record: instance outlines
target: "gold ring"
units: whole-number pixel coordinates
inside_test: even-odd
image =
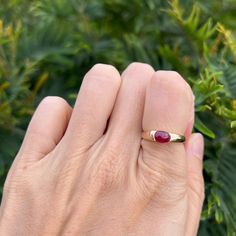
[[[152,141],[160,143],[177,142],[185,142],[185,136],[177,134],[171,133],[164,131],[154,130],[150,130],[152,131],[146,131],[142,132],[142,138],[146,140]]]

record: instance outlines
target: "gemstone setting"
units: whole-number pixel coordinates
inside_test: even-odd
[[[156,131],[154,135],[154,140],[159,143],[168,143],[170,141],[171,137],[169,133],[165,131]]]

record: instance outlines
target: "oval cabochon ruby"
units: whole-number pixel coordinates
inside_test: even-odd
[[[156,142],[162,143],[166,143],[170,141],[170,137],[171,138],[169,133],[164,131],[156,131],[155,135],[154,136]]]

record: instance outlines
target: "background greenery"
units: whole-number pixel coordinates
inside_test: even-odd
[[[196,116],[195,129],[203,133],[205,137],[206,145],[204,167],[204,172],[206,183],[206,196],[199,235],[203,236],[214,235],[236,235],[236,37],[236,0],[211,0],[207,1],[179,0],[168,1],[154,0],[52,0],[0,0],[0,179],[1,191],[6,174],[23,138],[27,124],[38,102],[46,95],[58,95],[64,97],[72,104],[79,89],[84,74],[94,64],[100,62],[114,64],[121,72],[131,61],[139,61],[149,63],[156,69],[168,69],[175,70],[182,74],[191,85],[196,97]]]

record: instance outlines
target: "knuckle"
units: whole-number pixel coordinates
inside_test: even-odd
[[[153,69],[149,64],[140,62],[132,62],[128,67],[136,69],[140,67],[147,68],[148,69],[152,69],[153,71]]]
[[[178,84],[177,89],[178,89],[183,92],[187,92],[188,94],[192,94],[192,90],[190,86],[187,82],[178,72],[174,71],[172,71],[174,80],[175,80],[176,84]]]
[[[178,73],[180,72],[174,71],[170,71],[158,70],[160,71],[156,71],[156,75],[160,77],[162,77],[166,76],[166,78],[164,79],[171,78],[169,79],[173,82],[174,79],[174,82],[185,83],[186,83],[182,76]]]
[[[130,73],[132,74],[133,73],[137,74],[146,72],[153,73],[154,71],[152,67],[148,64],[139,62],[133,62],[130,64],[129,65],[123,73],[125,74],[127,73],[131,74]]]
[[[88,72],[86,75],[86,77],[90,76],[95,76],[103,78],[104,77],[109,77],[107,78],[115,77],[113,78],[119,80],[120,75],[118,71],[113,65],[104,64],[98,63],[100,64],[95,64]]]
[[[59,104],[59,105],[63,104],[64,105],[68,103],[62,98],[58,96],[47,96],[42,100],[41,104],[42,103],[49,104],[47,103],[52,104],[52,103],[55,104]]]
[[[48,96],[44,98],[41,102],[39,106],[48,107],[50,107],[50,109],[59,110],[57,109],[64,111],[71,110],[71,108],[65,99],[62,98],[58,96]]]
[[[104,70],[107,70],[112,72],[116,72],[118,73],[117,69],[112,65],[108,64],[98,63],[96,64],[90,69],[96,72],[100,72]]]
[[[95,64],[87,73],[84,78],[85,80],[89,80],[95,78],[100,81],[106,83],[111,83],[117,85],[119,85],[121,81],[119,72],[118,71],[113,65],[104,64],[98,63],[100,64]]]
[[[174,71],[163,71],[159,70],[161,71],[156,71],[153,77],[152,83],[157,86],[161,86],[160,85],[167,88],[169,87],[173,87],[173,91],[177,91],[175,92],[181,94],[185,95],[187,94],[190,99],[193,100],[193,94],[192,90],[190,86],[186,81],[178,72]]]
[[[178,73],[180,72],[174,71],[170,71],[172,74],[172,76],[178,79],[183,80],[183,77]]]

